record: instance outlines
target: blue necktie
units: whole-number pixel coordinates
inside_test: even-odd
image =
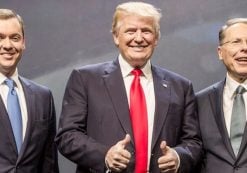
[[[231,121],[230,134],[231,143],[235,154],[237,156],[241,143],[244,130],[246,122],[246,116],[245,105],[243,97],[243,93],[246,92],[245,88],[241,86],[239,86],[236,90],[233,104]]]
[[[5,82],[9,89],[7,100],[7,109],[13,132],[15,139],[16,144],[18,152],[19,154],[22,143],[22,119],[20,107],[18,97],[16,92],[14,88],[14,81],[11,79],[6,79]]]

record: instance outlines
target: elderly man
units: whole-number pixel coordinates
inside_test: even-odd
[[[64,97],[62,110],[56,142],[60,151],[63,155],[77,164],[77,173],[99,172],[102,173],[108,171],[114,172],[139,173],[150,172],[154,173],[165,172],[173,173],[179,171],[183,173],[190,173],[197,160],[200,155],[201,147],[201,142],[198,134],[199,128],[196,114],[195,113],[195,98],[192,86],[190,81],[174,73],[150,64],[150,60],[159,38],[160,32],[160,25],[159,25],[161,14],[155,7],[150,4],[139,2],[128,2],[119,5],[116,9],[113,19],[112,30],[113,37],[115,44],[119,51],[119,55],[116,60],[99,64],[86,66],[73,71],[68,81]]]
[[[246,118],[247,115],[245,106],[247,102],[247,93],[245,92],[247,88],[247,18],[236,18],[234,19],[230,19],[221,29],[219,33],[219,41],[218,52],[219,58],[224,64],[227,70],[226,77],[221,81],[201,91],[197,94],[199,118],[204,149],[204,156],[202,161],[201,170],[202,173],[234,173],[232,172],[243,173],[247,172],[247,137]]]

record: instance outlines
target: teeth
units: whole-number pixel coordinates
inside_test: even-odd
[[[238,60],[247,60],[247,57],[240,57],[242,58],[238,58]]]

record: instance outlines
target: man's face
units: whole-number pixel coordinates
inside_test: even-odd
[[[153,19],[149,17],[145,17],[134,15],[122,15],[124,16],[120,16],[119,23],[119,27],[116,33],[113,35],[115,44],[118,46],[120,52],[123,57],[131,66],[136,67],[141,67],[146,64],[146,62],[150,59],[158,40],[157,35],[155,31],[154,25],[154,21]]]
[[[0,72],[7,76],[9,76],[13,74],[20,59],[22,54],[22,52],[25,48],[25,42],[23,36],[21,25],[19,23],[17,19],[13,18],[5,20],[0,20]]]
[[[247,77],[247,24],[240,23],[230,26],[225,32],[225,38],[224,38],[222,46],[218,46],[218,52],[220,60],[222,60],[225,65],[230,76],[234,79],[239,82],[243,82]]]

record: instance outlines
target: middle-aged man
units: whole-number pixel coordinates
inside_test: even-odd
[[[219,33],[219,42],[218,51],[219,59],[223,62],[226,67],[227,73],[225,79],[201,91],[197,94],[199,118],[204,150],[204,155],[201,167],[201,173],[247,173],[247,138],[246,117],[247,115],[245,106],[247,103],[247,92],[245,92],[247,88],[247,18],[236,18],[228,21],[222,28]]]
[[[57,151],[55,146],[54,139],[56,132],[56,127],[55,112],[52,94],[47,88],[34,83],[18,74],[17,65],[21,58],[23,50],[25,49],[24,29],[22,18],[13,11],[8,9],[0,9],[0,173],[58,173],[57,155]]]
[[[73,70],[66,87],[56,142],[61,153],[66,157],[77,164],[77,173],[86,173],[93,172],[102,173],[108,171],[114,172],[143,173],[149,172],[156,173],[163,172],[174,173],[179,171],[182,173],[190,173],[200,156],[201,152],[201,144],[200,137],[198,133],[199,129],[198,119],[195,113],[195,98],[191,83],[190,81],[174,73],[150,64],[150,59],[157,44],[160,32],[160,26],[159,24],[161,15],[157,9],[150,4],[139,2],[129,2],[118,5],[113,18],[112,32],[115,44],[119,50],[119,55],[116,60],[99,64],[90,65],[77,69]]]

